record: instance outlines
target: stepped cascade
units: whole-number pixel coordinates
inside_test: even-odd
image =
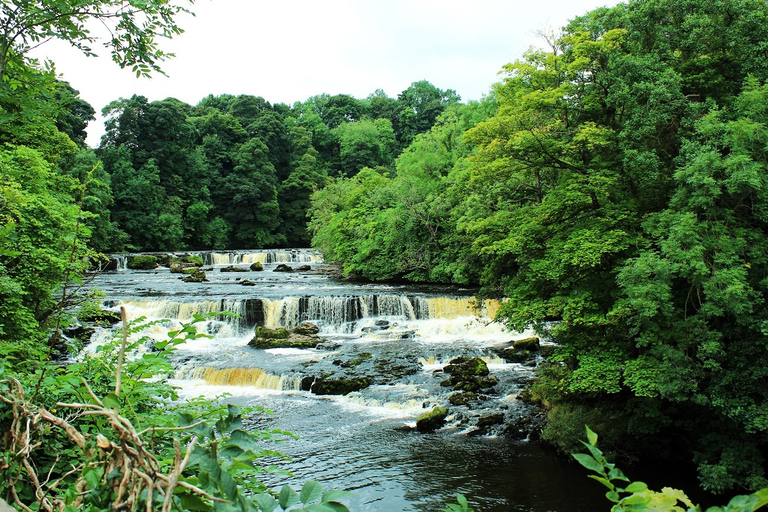
[[[182,398],[226,396],[229,402],[268,409],[274,414],[256,413],[249,420],[259,427],[294,431],[301,439],[278,448],[292,457],[286,468],[294,473],[297,483],[307,479],[327,480],[334,488],[353,489],[358,495],[351,503],[353,510],[433,510],[453,496],[457,484],[439,469],[464,464],[452,473],[462,475],[468,492],[487,506],[480,510],[501,511],[522,498],[509,496],[489,481],[499,470],[497,466],[465,468],[467,460],[496,460],[510,466],[504,471],[517,471],[531,457],[546,464],[560,464],[525,440],[527,433],[517,426],[526,422],[531,409],[517,398],[531,378],[539,356],[513,361],[501,357],[515,339],[530,337],[532,333],[516,333],[493,321],[499,302],[474,298],[472,290],[452,287],[354,283],[333,278],[317,251],[301,249],[188,253],[203,261],[204,282],[184,282],[166,266],[145,270],[130,270],[127,255],[114,255],[117,270],[94,274],[91,286],[107,293],[102,306],[117,311],[124,306],[130,320],[143,319],[152,325],[143,333],[151,339],[139,348],[139,354],[197,315],[207,315],[194,326],[204,336],[180,345],[173,359],[173,380]],[[426,410],[439,405],[451,408],[444,427],[433,434],[422,435],[414,429],[416,419]],[[487,369],[484,375],[455,385],[449,368],[462,359],[478,358]],[[249,345],[257,333],[271,330],[286,339],[255,348]],[[92,351],[117,332],[98,329],[86,351]],[[570,482],[550,482],[552,493],[547,499],[558,501]],[[275,272],[278,264],[302,264],[290,272]],[[547,504],[545,509],[568,512],[570,504]],[[293,336],[308,323],[316,327],[311,335]],[[422,477],[440,487],[424,494]],[[262,271],[250,270],[252,262],[262,263]]]

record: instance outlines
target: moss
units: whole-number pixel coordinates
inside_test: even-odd
[[[517,350],[532,351],[538,350],[539,346],[539,339],[536,337],[530,337],[513,341],[513,348]]]
[[[251,271],[264,271],[262,263],[257,261],[257,262],[252,263],[249,268],[250,268]]]
[[[157,257],[150,255],[137,255],[128,257],[127,266],[130,269],[139,270],[143,270],[154,269],[158,267]]]
[[[320,395],[344,395],[368,387],[371,383],[371,379],[367,377],[359,378],[346,378],[328,379],[320,378],[313,381],[310,389],[313,394]]]
[[[90,323],[107,327],[119,322],[121,322],[121,315],[117,312],[100,309],[82,309],[76,314],[81,323]]]
[[[363,352],[356,357],[350,360],[340,363],[341,366],[346,368],[358,366],[363,363],[373,358],[373,354],[368,352]]]
[[[440,428],[441,428],[444,423],[448,413],[447,409],[442,407],[436,407],[431,410],[421,415],[416,422],[416,428],[421,432],[431,432]]]
[[[239,267],[231,265],[226,267],[223,267],[219,270],[222,272],[249,272],[249,269],[243,267]]]
[[[470,392],[465,392],[457,392],[450,395],[448,400],[452,405],[457,406],[466,405],[473,401],[477,399],[476,393]]]
[[[198,283],[208,281],[205,272],[197,268],[192,269],[184,269],[184,276],[180,277],[181,280],[185,282],[196,282]],[[187,270],[191,270],[193,272],[187,272]]]
[[[254,337],[270,339],[288,339],[290,335],[289,331],[283,327],[271,328],[260,326],[255,329]]]

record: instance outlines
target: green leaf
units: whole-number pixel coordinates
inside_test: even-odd
[[[178,496],[181,502],[181,507],[183,510],[202,511],[209,511],[211,508],[199,495],[191,493],[185,492]]]
[[[637,481],[639,482],[633,482],[627,486],[624,490],[625,492],[634,493],[639,493],[647,491],[648,489],[647,485],[643,482]]]
[[[587,454],[573,454],[572,456],[583,466],[588,469],[596,472],[600,474],[605,474],[603,465],[598,462],[591,456]]]
[[[342,499],[345,499],[354,496],[354,493],[338,490],[328,490],[323,496],[321,502],[336,502]]]
[[[598,435],[594,432],[587,426],[585,425],[586,432],[588,441],[591,446],[595,446],[597,445]]]
[[[322,493],[323,486],[318,482],[310,480],[305,483],[302,488],[300,494],[300,501],[305,504],[308,504],[315,501],[321,497]]]
[[[299,501],[299,495],[291,488],[287,485],[284,485],[281,489],[279,495],[279,503],[282,508],[286,509],[298,503]]]
[[[599,482],[612,491],[616,488],[615,487],[608,479],[595,475],[588,475],[588,477],[595,480]]]
[[[260,508],[265,512],[271,512],[278,506],[278,502],[271,495],[266,493],[256,495],[254,499]]]
[[[120,409],[120,402],[117,396],[113,393],[108,393],[102,400],[106,408],[115,409]]]

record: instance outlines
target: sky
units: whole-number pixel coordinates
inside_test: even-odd
[[[97,112],[98,119],[89,125],[88,145],[97,146],[104,129],[100,111],[111,101],[140,94],[152,101],[173,97],[193,105],[210,94],[248,94],[262,97],[271,103],[292,104],[318,94],[348,94],[362,99],[380,88],[393,99],[415,81],[426,80],[442,90],[453,89],[466,101],[481,99],[501,77],[497,74],[503,65],[518,59],[528,47],[545,45],[538,33],[556,31],[571,19],[600,6],[617,4],[618,0],[475,0],[467,3],[454,0],[199,0],[191,8],[196,16],[180,15],[176,20],[185,32],[171,40],[160,40],[162,49],[177,56],[161,65],[167,76],[155,75],[150,79],[138,77],[114,64],[107,50],[97,50],[101,57],[86,57],[61,41],[49,41],[34,51],[33,57],[52,60],[62,79],[68,81]]]

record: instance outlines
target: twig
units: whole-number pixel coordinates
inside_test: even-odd
[[[121,306],[122,332],[122,342],[121,349],[119,354],[118,363],[116,371],[116,377],[115,394],[118,399],[120,395],[121,379],[121,375],[124,358],[127,342],[127,329],[128,323],[126,310],[124,306]]]

